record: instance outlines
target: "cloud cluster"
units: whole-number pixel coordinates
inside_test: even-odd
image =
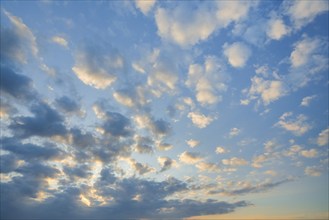
[[[306,116],[301,114],[296,117],[295,119],[291,119],[293,115],[293,113],[291,112],[287,112],[280,116],[280,119],[275,125],[284,129],[292,133],[297,136],[301,136],[305,133],[311,129],[311,125],[310,125],[306,122],[307,118]]]

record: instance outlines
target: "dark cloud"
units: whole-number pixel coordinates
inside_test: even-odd
[[[154,142],[151,138],[147,137],[143,137],[139,136],[135,138],[137,139],[136,140],[135,151],[139,153],[151,154],[154,151],[152,146],[154,143]]]
[[[0,31],[1,29],[0,48],[1,48],[0,52],[1,58],[1,62],[6,62],[10,63],[18,61],[18,62],[22,62],[25,58],[23,40],[21,36],[12,28],[3,27],[3,25],[1,25]]]
[[[11,154],[0,155],[0,165],[1,163],[0,169],[0,173],[7,173],[12,172],[16,169],[18,165],[17,162],[17,157],[15,155]]]
[[[160,157],[159,159],[158,157],[158,162],[159,162],[161,166],[161,170],[158,172],[163,172],[170,169],[174,164],[174,160],[170,159],[172,158],[166,157]]]
[[[96,143],[94,136],[91,133],[87,132],[83,133],[80,129],[76,128],[72,129],[71,129],[70,133],[72,136],[73,140],[73,146],[83,148],[94,147],[94,146]]]
[[[89,166],[86,164],[82,164],[72,167],[64,167],[63,172],[64,170],[65,174],[71,178],[74,177],[82,178],[86,178],[91,177],[89,176],[93,174],[92,173]]]
[[[1,76],[0,91],[10,95],[18,99],[28,99],[35,98],[35,93],[32,87],[32,80],[24,75],[18,74],[11,68],[5,65],[1,65],[1,70],[0,72]]]
[[[33,144],[29,144],[31,143],[24,144],[20,143],[12,138],[3,138],[5,139],[1,139],[1,144],[2,142],[3,149],[11,152],[15,154],[20,158],[29,161],[34,159],[41,160],[39,159],[45,160],[54,159],[63,156],[63,152],[59,149],[53,144],[49,143],[45,143],[43,147]]]
[[[60,114],[45,103],[40,102],[32,106],[29,110],[35,115],[32,117],[27,116],[15,117],[14,121],[9,127],[14,133],[16,135],[20,137],[25,138],[33,136],[40,136],[47,137],[55,135],[65,135],[67,132],[66,128],[63,124],[64,120]]]
[[[151,128],[153,133],[157,135],[166,135],[170,133],[171,132],[171,128],[170,123],[165,121],[166,120],[160,119],[156,120],[152,120]]]
[[[126,137],[131,135],[132,134],[132,130],[130,120],[121,114],[120,113],[112,112],[107,112],[106,115],[106,119],[102,126],[103,130],[104,128],[105,133],[109,134],[115,137]]]
[[[80,109],[80,107],[78,103],[74,100],[73,100],[66,96],[64,96],[60,98],[55,100],[57,106],[64,111],[68,113],[78,112]]]

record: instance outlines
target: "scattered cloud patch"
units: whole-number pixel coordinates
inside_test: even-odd
[[[206,116],[201,113],[197,112],[190,112],[189,111],[188,116],[192,121],[193,124],[199,128],[204,128],[208,126],[208,125],[215,119],[210,116]]]
[[[236,68],[240,68],[244,67],[252,53],[249,47],[243,43],[241,42],[236,42],[232,44],[227,44],[227,43],[223,45],[224,52],[223,52],[225,57],[226,57],[231,66],[235,67]]]
[[[199,141],[192,139],[189,140],[185,142],[191,147],[192,148],[193,148],[199,145],[201,143]]]
[[[189,164],[194,164],[199,162],[204,159],[203,158],[200,154],[191,152],[184,151],[183,153],[179,155],[179,160],[184,163]]]
[[[315,99],[317,96],[315,95],[311,95],[313,96],[307,96],[303,98],[301,104],[299,105],[306,107],[310,105],[311,101]]]
[[[248,160],[247,162],[246,160],[242,158],[233,157],[229,159],[223,159],[222,162],[224,165],[235,166],[243,166],[248,164]]]
[[[328,145],[329,137],[329,128],[322,130],[319,134],[317,140],[317,144],[320,146],[326,146]]]
[[[301,114],[295,117],[295,119],[292,119],[293,113],[291,112],[285,112],[280,118],[279,122],[275,124],[275,125],[280,127],[292,133],[297,136],[301,136],[305,133],[311,129],[311,126],[305,121],[307,121],[307,117],[305,115]]]

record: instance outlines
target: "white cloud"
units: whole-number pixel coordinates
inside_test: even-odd
[[[158,29],[158,34],[163,38],[171,41],[182,46],[186,46],[193,45],[201,41],[205,40],[218,29],[226,27],[232,22],[236,22],[247,16],[250,8],[255,3],[246,1],[236,1],[230,2],[221,1],[217,2],[205,2],[194,6],[192,3],[190,7],[179,5],[175,8],[170,10],[159,7],[156,12],[155,15],[156,24]]]
[[[68,47],[68,43],[66,39],[64,37],[58,36],[54,36],[51,38],[52,42],[53,42],[66,48]]]
[[[321,131],[318,136],[317,140],[317,144],[320,146],[326,146],[328,145],[329,137],[329,128],[326,129]]]
[[[249,164],[247,163],[249,162],[242,158],[232,157],[234,158],[227,159],[223,159],[222,162],[224,165],[237,166],[241,166]]]
[[[268,158],[268,157],[262,154],[263,155],[259,155],[253,158],[252,165],[252,166],[256,168],[260,168],[264,165],[261,164],[264,163]]]
[[[234,67],[239,68],[244,67],[247,61],[251,55],[251,51],[248,46],[241,42],[236,42],[232,44],[227,44],[227,43],[223,45],[224,52],[223,52],[226,57],[227,58],[229,63]]]
[[[156,0],[135,0],[136,7],[145,15],[149,14],[148,13],[152,8],[156,2]]]
[[[311,176],[321,176],[321,170],[316,167],[312,166],[313,167],[307,166],[309,167],[306,167],[304,171],[306,175]]]
[[[179,160],[184,163],[189,164],[194,164],[199,162],[204,159],[203,158],[203,156],[202,158],[199,154],[185,151],[184,153],[183,151],[183,153],[179,155]]]
[[[220,169],[218,165],[214,163],[202,162],[200,162],[195,165],[198,170],[202,172],[216,172],[220,171]]]
[[[157,149],[163,151],[168,151],[172,149],[173,147],[173,145],[166,143],[160,143],[159,145],[158,143]]]
[[[199,145],[200,143],[201,142],[193,139],[191,139],[185,142],[191,147],[192,148],[193,148]]]
[[[128,96],[125,94],[119,92],[115,92],[114,91],[113,96],[118,103],[119,101],[119,103],[128,107],[132,107],[134,104],[132,98]]]
[[[308,150],[304,150],[300,152],[301,155],[308,158],[313,158],[317,156],[318,154],[317,150],[315,149],[312,149]]]
[[[294,135],[299,136],[303,135],[305,133],[311,129],[311,126],[306,122],[307,118],[305,115],[301,114],[296,117],[294,118],[296,119],[291,119],[293,115],[293,113],[291,112],[285,112],[280,118],[279,122],[275,124],[275,125],[280,127],[284,129],[293,133]]]
[[[289,150],[285,151],[284,154],[285,156],[292,157],[296,156],[296,154],[300,152],[302,149],[302,147],[298,145],[294,145],[290,147]]]
[[[317,97],[318,96],[315,95],[311,96],[307,96],[303,98],[301,104],[299,105],[304,106],[306,107],[309,106],[311,101]]]
[[[104,89],[111,85],[117,79],[116,74],[122,70],[124,63],[123,59],[117,52],[111,51],[105,51],[100,48],[102,48],[100,45],[95,47],[91,46],[88,46],[78,52],[75,57],[75,65],[72,69],[73,71],[80,80],[87,85],[91,86],[98,89]]]
[[[298,29],[308,24],[314,20],[317,16],[329,10],[329,6],[327,1],[326,0],[306,1],[293,1],[287,0],[285,3],[287,13],[294,24],[295,28]]]
[[[217,149],[215,150],[216,154],[222,154],[228,152],[224,147],[219,146],[215,148]]]
[[[230,137],[234,137],[238,135],[240,135],[238,134],[242,131],[240,129],[236,128],[232,128],[229,133],[229,134]]]
[[[286,88],[281,80],[267,80],[261,77],[255,76],[251,79],[252,84],[250,88],[248,93],[249,97],[249,100],[256,99],[259,95],[264,105],[267,105],[274,101],[278,100],[280,97],[284,96],[287,92]],[[246,100],[241,100],[242,105],[243,104],[247,104]]]
[[[200,128],[204,128],[208,126],[208,125],[215,119],[210,116],[206,116],[201,113],[197,112],[189,112],[188,116],[192,121],[193,124]]]
[[[320,40],[315,38],[316,39],[307,38],[307,37],[302,40],[297,42],[294,46],[294,50],[292,52],[290,56],[290,60],[293,68],[301,67],[302,66],[310,62],[310,58],[311,59],[313,54],[316,52],[320,45]]]
[[[275,19],[270,19],[268,23],[268,27],[266,33],[269,38],[275,40],[279,40],[284,36],[290,33],[290,29],[285,25],[283,20],[279,18]]]
[[[189,66],[188,77],[187,81],[184,83],[189,87],[195,89],[196,95],[196,100],[203,106],[212,105],[222,100],[219,92],[226,90],[225,82],[227,77],[224,75],[220,61],[216,58],[212,56],[205,57],[204,65],[197,64],[193,64]]]

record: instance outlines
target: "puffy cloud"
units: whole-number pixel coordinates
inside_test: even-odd
[[[156,2],[156,0],[135,0],[136,7],[145,15],[149,14],[148,13],[152,8]]]
[[[34,89],[33,91],[32,81],[29,77],[16,73],[14,70],[4,65],[1,65],[1,78],[0,91],[4,92],[11,95],[12,96],[19,99],[30,99],[36,96]]]
[[[308,158],[313,158],[317,156],[318,154],[317,150],[315,149],[312,149],[308,150],[304,150],[300,152],[301,155]]]
[[[67,41],[64,37],[58,36],[53,36],[51,39],[51,41],[57,44],[66,48],[68,47],[68,43]]]
[[[291,119],[291,118],[293,115],[293,113],[291,112],[285,112],[280,118],[279,122],[275,124],[275,125],[280,127],[286,130],[291,132],[295,135],[297,136],[301,136],[305,133],[311,129],[311,126],[306,122],[307,118],[306,116],[302,114],[298,115],[295,119]]]
[[[191,152],[184,151],[183,153],[179,155],[179,160],[184,163],[189,164],[194,164],[199,162],[204,159],[203,158],[200,154]]]
[[[328,2],[324,0],[320,0],[316,1],[285,1],[284,5],[285,5],[286,12],[290,17],[290,18],[294,24],[296,29],[299,29],[304,26],[310,23],[319,15],[329,10]]]
[[[289,150],[285,151],[284,154],[286,156],[292,157],[296,156],[296,154],[300,152],[302,149],[302,147],[298,145],[294,145],[290,147]]]
[[[202,172],[216,172],[220,171],[220,167],[217,164],[213,163],[204,162],[200,162],[195,165],[198,170]]]
[[[328,59],[327,55],[328,47],[327,42],[321,38],[316,37],[312,37],[303,36],[301,40],[297,41],[294,45],[293,51],[291,52],[290,59],[291,66],[290,71],[286,78],[287,83],[291,84],[292,89],[296,90],[305,86],[311,81],[324,77],[316,74],[321,73],[327,71],[328,67]]]
[[[191,147],[192,148],[193,148],[199,145],[201,143],[199,141],[192,139],[189,140],[185,142]]]
[[[136,124],[139,128],[147,128],[153,135],[160,136],[164,136],[169,134],[172,130],[170,123],[162,119],[155,119],[149,115],[145,114],[143,115],[136,115],[134,116],[134,120]]]
[[[80,111],[80,107],[79,105],[76,101],[72,99],[67,96],[63,96],[60,98],[55,100],[56,105],[61,109],[64,111],[69,113],[78,112]]]
[[[317,144],[320,146],[326,146],[328,145],[329,135],[329,128],[322,130],[319,134],[317,140]]]
[[[109,134],[115,137],[121,137],[119,136],[125,137],[130,136],[132,133],[132,129],[131,125],[130,120],[121,114],[116,112],[106,112],[106,118],[104,122],[101,127],[105,134]]]
[[[177,166],[177,162],[168,157],[158,157],[157,160],[161,167],[161,170],[158,172],[163,172],[170,169],[171,167],[176,166]]]
[[[150,165],[140,163],[131,158],[128,161],[132,167],[139,175],[143,175],[150,172],[155,172],[155,169],[154,168],[149,166]]]
[[[309,176],[321,176],[322,173],[320,169],[314,166],[311,167],[309,166],[304,169],[304,173]]]
[[[283,20],[279,18],[274,18],[270,20],[269,19],[268,26],[266,33],[269,38],[275,40],[279,40],[284,36],[290,33],[290,29],[285,25]]]
[[[306,107],[309,106],[311,101],[317,97],[318,96],[315,95],[311,96],[307,96],[303,98],[301,104],[299,105],[304,106]]]
[[[259,95],[264,105],[267,105],[274,101],[278,100],[280,97],[284,96],[287,92],[285,86],[281,80],[267,80],[261,77],[255,76],[251,79],[252,84],[250,88],[248,93],[250,98],[250,100],[257,98]],[[247,104],[250,102],[246,103],[244,101],[243,103]]]
[[[290,60],[293,68],[301,67],[302,66],[310,62],[310,60],[312,57],[317,51],[318,50],[321,43],[319,39],[313,38],[315,39],[308,38],[306,37],[300,41],[296,42],[294,46],[294,50],[292,52],[290,56]]]
[[[260,168],[264,165],[261,164],[263,163],[269,158],[265,155],[260,155],[255,157],[254,157],[252,161],[252,166],[256,168]]]
[[[189,111],[188,116],[192,121],[193,124],[200,128],[204,128],[208,126],[208,125],[215,119],[210,116],[206,116],[201,113],[197,112],[190,112]]]
[[[226,90],[225,82],[227,78],[224,73],[223,68],[219,60],[212,56],[205,57],[204,65],[196,64],[192,64],[189,66],[188,77],[187,81],[184,83],[189,87],[195,89],[196,93],[196,98],[199,103],[203,106],[211,105],[215,104],[221,100],[220,92]],[[190,106],[194,105],[190,102],[193,101],[188,99],[183,101]]]
[[[223,159],[222,162],[224,165],[237,166],[243,166],[248,164],[248,161],[244,160],[246,159],[234,157],[233,158],[227,159]]]
[[[168,151],[172,149],[173,147],[174,146],[168,143],[159,143],[157,147],[158,150],[164,151]]]
[[[223,52],[226,57],[228,60],[228,61],[233,67],[238,68],[244,67],[246,63],[251,55],[251,51],[248,46],[241,42],[236,42],[232,44],[227,44],[227,43],[223,45]]]
[[[229,133],[230,138],[231,137],[234,137],[240,134],[241,130],[237,128],[232,128]]]
[[[135,136],[134,138],[136,143],[135,147],[135,151],[139,153],[144,153],[148,154],[153,153],[153,149],[152,145],[154,144],[152,139],[151,139],[147,137]]]
[[[56,135],[63,135],[67,134],[67,130],[63,123],[64,123],[63,117],[55,110],[45,103],[40,103],[33,105],[30,110],[34,115],[33,117],[29,116],[23,116],[15,117],[13,123],[8,128],[12,129],[15,135],[25,138],[33,136],[39,136],[48,137]]]
[[[220,146],[216,147],[216,151],[215,149],[216,154],[222,154],[228,152],[226,149]]]
[[[78,78],[84,83],[97,89],[104,89],[111,85],[117,78],[117,74],[121,72],[121,71],[124,66],[124,62],[122,56],[116,51],[112,49],[104,50],[104,46],[98,45],[84,45],[86,46],[76,53],[75,58],[75,65],[72,69]]]
[[[158,30],[158,34],[164,39],[166,39],[182,46],[189,46],[205,40],[218,29],[226,27],[233,22],[237,22],[247,16],[249,10],[254,3],[243,1],[225,2],[219,1],[221,2],[214,2],[200,4],[187,6],[182,4],[176,7],[172,10],[165,9],[160,7],[156,10],[155,17],[156,23]]]

